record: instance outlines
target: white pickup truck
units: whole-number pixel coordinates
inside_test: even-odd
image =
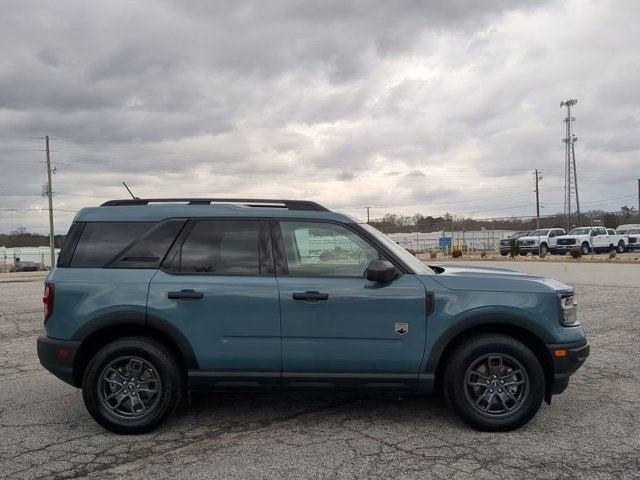
[[[628,250],[630,251],[640,249],[640,225],[626,229],[624,233],[628,238]]]
[[[519,253],[524,256],[528,253],[531,253],[535,255],[541,254],[545,254],[549,252],[554,253],[556,252],[556,246],[557,238],[566,234],[565,230],[560,228],[548,228],[535,230],[523,237],[518,238],[517,243]]]
[[[623,235],[617,235],[612,230],[613,236],[609,232],[605,227],[579,227],[573,229],[566,235],[558,237],[556,248],[558,254],[562,255],[575,248],[579,248],[582,254],[585,255],[591,252],[597,253],[603,251],[607,251],[615,250],[620,253],[624,252],[626,245],[625,240]]]

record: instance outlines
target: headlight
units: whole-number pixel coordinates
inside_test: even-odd
[[[577,318],[577,302],[574,295],[568,295],[564,296],[560,296],[560,300],[561,312],[560,321],[563,326],[572,326],[579,325],[579,322]]]

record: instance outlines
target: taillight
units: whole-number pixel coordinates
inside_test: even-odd
[[[53,313],[54,305],[54,299],[55,287],[53,283],[46,283],[44,293],[43,299],[44,309],[44,321],[46,322]]]

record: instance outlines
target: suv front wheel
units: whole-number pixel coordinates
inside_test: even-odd
[[[168,349],[154,340],[142,337],[129,337],[114,341],[101,349],[92,357],[85,371],[82,388],[84,402],[90,414],[104,428],[120,434],[136,434],[148,432],[165,420],[173,411],[179,402],[181,396],[182,384],[179,368],[174,357]]]
[[[545,387],[544,372],[538,359],[528,347],[511,337],[497,334],[489,334],[470,339],[457,347],[450,358],[444,374],[444,391],[448,402],[466,423],[477,429],[487,431],[507,431],[515,429],[527,423],[538,411],[543,400]]]

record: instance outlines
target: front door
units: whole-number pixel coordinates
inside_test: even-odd
[[[305,221],[282,221],[273,223],[276,253],[277,278],[280,291],[282,334],[283,384],[293,386],[369,385],[374,386],[415,386],[425,346],[426,332],[426,294],[424,285],[412,274],[404,274],[386,284],[371,282],[365,278],[365,270],[369,261],[382,255],[375,247],[354,230],[336,223]]]
[[[593,242],[593,246],[597,249],[608,249],[610,244],[609,240],[609,236],[606,229],[602,227],[595,227],[594,230],[595,235],[592,240]]]
[[[280,316],[278,290],[274,272],[268,220],[202,219],[190,222],[170,252],[162,270],[158,271],[150,283],[148,302],[148,315],[171,324],[182,333],[194,351],[200,371],[191,373],[193,385],[199,378],[203,384],[226,386],[234,384],[250,385],[255,384],[280,385],[281,358]]]

